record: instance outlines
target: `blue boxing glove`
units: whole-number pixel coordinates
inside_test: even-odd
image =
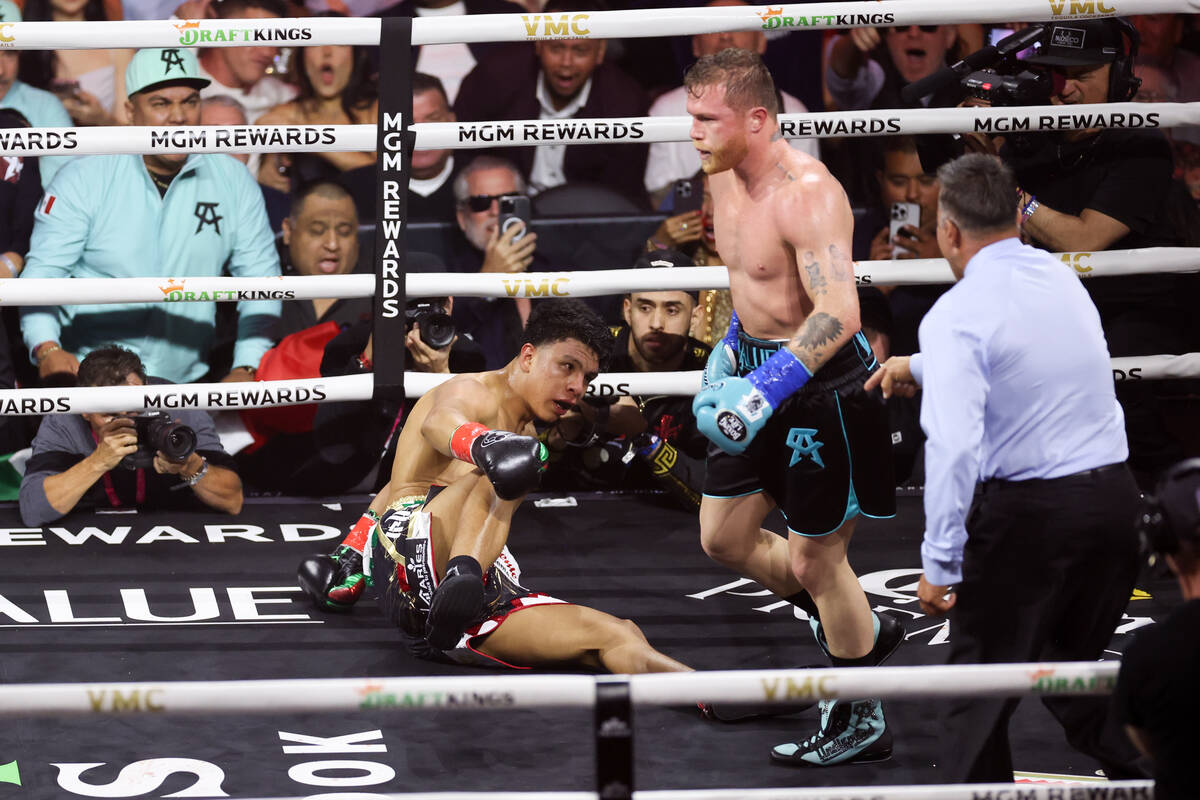
[[[701,388],[706,389],[724,379],[737,374],[738,360],[738,340],[740,328],[740,322],[736,312],[734,311],[726,334],[721,341],[714,344],[702,373],[702,381]]]
[[[692,406],[699,430],[726,453],[737,455],[743,453],[774,411],[790,396],[803,387],[811,377],[810,370],[785,346],[775,353],[764,363],[744,377],[729,377],[703,390],[695,396]]]

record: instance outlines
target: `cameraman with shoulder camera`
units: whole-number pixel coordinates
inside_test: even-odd
[[[1200,714],[1200,694],[1195,687],[1195,678],[1200,672],[1200,459],[1193,458],[1176,464],[1164,474],[1153,497],[1146,498],[1139,526],[1145,551],[1164,561],[1177,580],[1185,602],[1160,623],[1140,630],[1123,655],[1114,697],[1118,715],[1135,745],[1153,761],[1155,800],[1178,800],[1195,796],[1193,722]]]
[[[211,508],[231,514],[239,513],[243,504],[242,485],[232,458],[223,450],[210,417],[205,411],[180,409],[176,421],[159,412],[110,414],[100,413],[46,415],[33,442],[32,451],[20,489],[20,514],[25,525],[40,526],[66,515],[80,505],[121,508]],[[107,346],[90,352],[78,368],[79,386],[146,385],[147,379],[139,356],[118,346]]]

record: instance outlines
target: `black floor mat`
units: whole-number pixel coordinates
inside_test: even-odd
[[[5,683],[204,680],[454,674],[483,674],[479,670],[419,661],[408,655],[372,603],[363,601],[348,615],[321,614],[305,602],[295,582],[295,566],[308,552],[327,551],[365,505],[364,498],[345,498],[339,503],[281,500],[250,502],[240,516],[161,514],[77,514],[43,529],[23,528],[14,507],[1,509],[0,545],[5,547],[0,594],[0,677]],[[125,707],[128,713],[66,718],[6,719],[0,737],[0,793],[19,798],[116,797],[297,797],[343,792],[592,790],[595,776],[590,710],[361,712],[356,714],[157,716],[153,696],[96,696],[97,708]],[[581,494],[576,507],[520,508],[509,543],[520,562],[525,586],[635,620],[657,648],[699,669],[786,667],[822,662],[807,625],[793,618],[791,607],[709,561],[699,547],[696,517],[664,507],[653,498]],[[937,757],[937,703],[887,702],[886,716],[895,736],[895,756],[885,764],[800,771],[768,763],[769,748],[815,731],[816,709],[796,717],[734,725],[711,724],[689,710],[642,708],[635,712],[638,789],[901,784],[931,782]],[[945,660],[946,626],[921,614],[914,597],[923,517],[919,498],[900,498],[900,517],[890,521],[862,520],[851,556],[875,609],[896,612],[910,633],[890,665],[931,664]],[[1017,769],[1092,776],[1097,766],[1068,748],[1060,730],[1040,704],[1026,701],[1014,721],[1012,735]],[[1115,658],[1133,627],[1163,615],[1176,598],[1168,580],[1142,584],[1154,597],[1135,600],[1112,649]]]

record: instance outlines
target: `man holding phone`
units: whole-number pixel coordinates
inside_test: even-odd
[[[501,158],[485,155],[474,158],[455,179],[456,219],[460,233],[448,258],[450,271],[465,273],[520,273],[528,270],[535,256],[537,235],[528,229],[529,204],[524,180],[514,164]],[[532,307],[526,298],[506,299],[461,297],[454,303],[453,318],[457,329],[474,337],[483,347],[487,369],[497,369],[508,363],[520,347],[522,332]]]

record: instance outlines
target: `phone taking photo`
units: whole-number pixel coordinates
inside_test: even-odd
[[[693,179],[683,179],[675,182],[673,188],[673,216],[701,210],[703,202],[703,190],[699,182]]]
[[[528,232],[531,213],[530,199],[522,195],[504,195],[498,199],[498,219],[499,233],[502,237],[513,225],[520,225],[520,230],[511,238],[514,243],[520,240]]]
[[[909,226],[915,229],[919,229],[921,224],[921,209],[919,204],[904,202],[892,203],[890,215],[889,232],[889,242],[896,246],[898,236],[902,228]],[[894,248],[892,257],[896,258],[898,254]],[[906,248],[900,247],[905,252],[911,252]]]

